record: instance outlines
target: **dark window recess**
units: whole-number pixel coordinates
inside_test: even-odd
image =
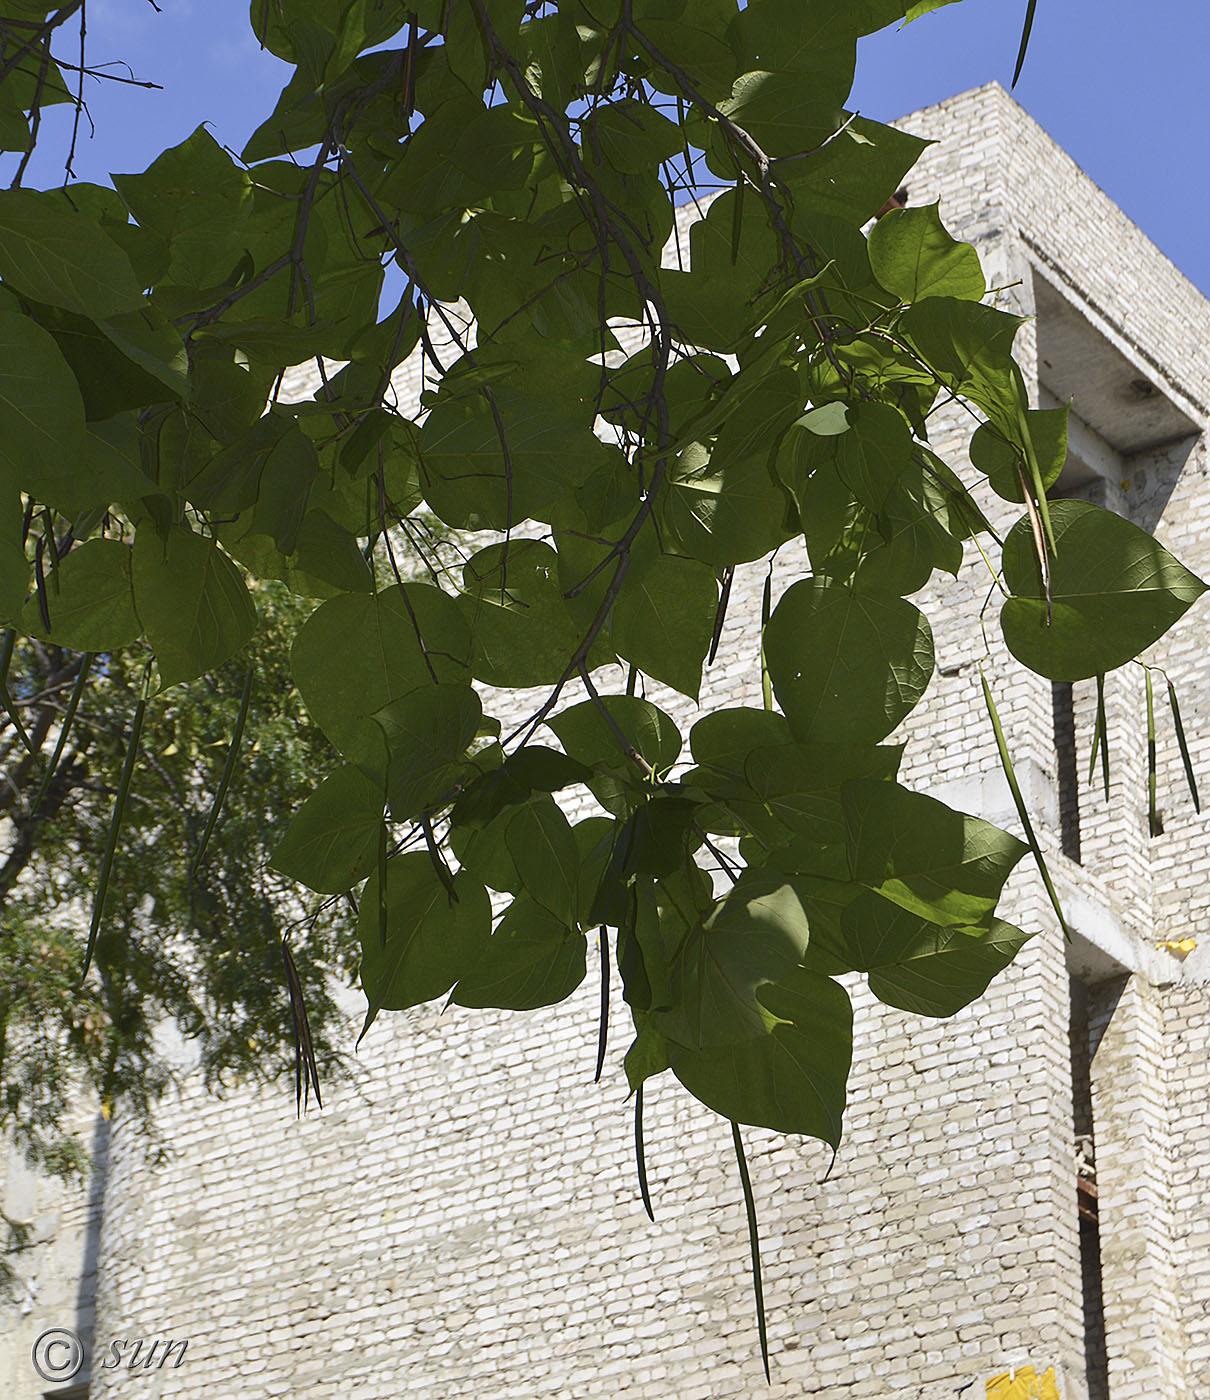
[[[1077,863],[1081,862],[1079,789],[1073,694],[1071,683],[1053,683],[1052,689],[1053,730],[1056,764],[1061,847],[1064,854]]]
[[[1076,978],[1070,978],[1070,1027],[1075,1175],[1075,1197],[1078,1216],[1084,1323],[1085,1367],[1089,1400],[1108,1400],[1108,1365],[1103,1296],[1091,1075],[1092,1051],[1088,988]]]

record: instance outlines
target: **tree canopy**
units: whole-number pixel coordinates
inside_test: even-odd
[[[0,191],[0,606],[12,654],[91,658],[88,686],[115,684],[129,707],[104,845],[89,862],[89,936],[62,953],[70,976],[95,986],[132,930],[113,920],[114,880],[139,881],[139,791],[154,770],[147,737],[189,690],[263,650],[267,580],[297,596],[289,673],[327,757],[272,855],[278,872],[354,906],[368,1018],[444,995],[467,1007],[539,1008],[567,998],[585,977],[589,937],[618,970],[635,1035],[625,1066],[633,1089],[664,1070],[726,1119],[840,1142],[852,1016],[841,974],[860,972],[885,1003],[944,1017],[979,995],[1028,937],[995,916],[1001,886],[1028,846],[895,781],[903,746],[886,742],[927,691],[934,664],[929,620],[909,596],[959,568],[974,537],[1001,592],[1003,638],[1023,666],[1057,681],[1096,676],[1137,656],[1181,616],[1205,587],[1145,532],[1089,503],[1046,500],[1065,456],[1064,410],[1032,411],[1011,347],[1022,321],[992,303],[976,253],[951,239],[933,206],[884,211],[926,143],[845,110],[860,37],[938,7],[931,0],[349,0],[252,0],[251,23],[262,44],[295,67],[273,113],[235,154],[204,129],[114,185]],[[694,699],[722,627],[733,570],[802,539],[811,568],[744,625],[762,668],[764,706],[710,711],[687,732],[644,693],[654,681]],[[0,145],[20,156],[36,139],[40,107],[73,100],[79,75],[60,50],[80,6],[10,3],[0,25]],[[25,814],[35,839],[57,810],[55,749],[85,708],[33,720],[46,679],[14,667],[0,696],[41,786]],[[971,487],[929,446],[932,415],[955,398],[974,411]],[[414,411],[397,402],[391,376],[413,354],[423,358],[427,387]],[[460,568],[431,547],[419,512],[468,537]],[[980,495],[1021,502],[1021,519],[1002,540],[988,526]],[[284,370],[310,361],[319,387],[301,402],[283,396]],[[265,698],[255,694],[230,760],[245,769]],[[702,213],[669,261],[677,206],[694,197]],[[233,817],[220,783],[210,795],[216,833]],[[597,684],[620,661],[630,678],[613,693]]]

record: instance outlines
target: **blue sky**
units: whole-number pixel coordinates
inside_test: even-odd
[[[1210,295],[1210,5],[1204,0],[1039,0],[1029,58],[1015,97],[1192,280]],[[164,92],[91,81],[86,89],[96,133],[84,126],[75,164],[80,178],[104,181],[107,172],[142,171],[160,150],[183,139],[204,119],[219,141],[239,149],[254,126],[268,115],[289,69],[258,48],[248,25],[246,0],[161,0],[158,15],[148,0],[88,0],[88,64],[115,63],[112,71],[162,83]],[[994,78],[1009,86],[1026,0],[964,0],[934,12],[905,29],[874,36],[863,44],[853,102],[866,116],[886,121]],[[58,123],[47,131],[46,156],[38,161],[30,184],[60,182],[68,130]],[[74,34],[58,49],[73,60]]]

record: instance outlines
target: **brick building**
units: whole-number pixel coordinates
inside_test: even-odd
[[[324,1110],[296,1122],[290,1097],[239,1090],[214,1101],[192,1080],[162,1107],[171,1160],[151,1168],[118,1124],[98,1131],[98,1178],[90,1195],[66,1196],[10,1167],[6,1211],[35,1220],[41,1244],[26,1261],[27,1298],[0,1314],[0,1390],[21,1400],[44,1393],[29,1363],[30,1342],[48,1326],[74,1326],[97,1343],[73,1393],[256,1396],[677,1400],[983,1396],[992,1376],[1027,1366],[1054,1374],[1066,1400],[1173,1400],[1210,1394],[1210,949],[1206,827],[1186,798],[1176,746],[1160,724],[1160,832],[1148,829],[1144,672],[1132,665],[1108,677],[1106,697],[1112,764],[1110,800],[1086,782],[1095,685],[1055,686],[1023,671],[976,621],[987,578],[973,566],[959,575],[960,607],[918,598],[935,631],[938,673],[907,729],[906,784],[1014,829],[1017,823],[982,702],[977,664],[987,656],[1017,767],[1076,937],[1066,943],[1028,861],[1013,876],[1003,914],[1038,935],[974,1006],[940,1023],[892,1010],[857,988],[854,1062],[844,1143],[830,1175],[826,1147],[753,1129],[745,1133],[762,1228],[773,1381],[766,1393],[757,1350],[743,1209],[727,1128],[666,1076],[649,1084],[645,1134],[657,1222],[649,1223],[637,1198],[620,1029],[601,1085],[595,1086],[596,978],[553,1012],[485,1013],[430,1005],[380,1017]],[[1210,305],[1001,89],[994,84],[909,116],[902,125],[936,141],[910,179],[912,204],[940,199],[946,226],[975,245],[1003,305],[1031,316],[1016,347],[1038,405],[1072,401],[1070,457],[1056,491],[1097,500],[1149,529],[1201,576],[1210,574],[1205,430],[1210,410]],[[1148,654],[1178,685],[1197,771],[1210,776],[1210,686],[1197,610]],[[737,577],[728,628],[702,704],[760,702],[751,624],[764,566]],[[110,1339],[189,1338],[182,1365],[136,1377],[101,1365]],[[967,429],[955,418],[934,444],[962,472]],[[782,553],[774,586],[785,588],[802,566]],[[657,696],[682,716],[689,702]]]

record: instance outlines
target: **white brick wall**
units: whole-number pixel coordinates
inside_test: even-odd
[[[634,1181],[631,1118],[620,1061],[628,1040],[620,998],[605,1081],[594,1087],[597,975],[591,959],[588,982],[566,1006],[530,1015],[424,1008],[380,1017],[355,1059],[351,1080],[327,1087],[327,1109],[295,1122],[291,1095],[236,1090],[214,1101],[192,1083],[161,1115],[173,1157],[152,1170],[117,1122],[105,1195],[97,1336],[189,1336],[186,1361],[164,1378],[165,1393],[562,1400],[620,1395],[652,1400],[724,1400],[762,1390],[741,1197],[726,1125],[695,1105],[667,1076],[649,1086],[645,1136],[658,1221],[645,1220]],[[985,1378],[1012,1365],[1055,1366],[1070,1400],[1085,1398],[1065,946],[1035,873],[1019,871],[1004,916],[1041,933],[981,1001],[948,1022],[925,1022],[858,995],[854,1065],[845,1141],[826,1182],[829,1152],[817,1143],[746,1131],[762,1227],[773,1374],[769,1397],[841,1397],[982,1395]],[[1083,896],[1081,932],[1113,924],[1133,977],[1096,995],[1103,1011],[1121,990],[1093,1064],[1107,1323],[1114,1399],[1203,1396],[1210,1387],[1210,954],[1183,963],[1154,947],[1159,938],[1209,935],[1206,828],[1184,800],[1174,745],[1162,741],[1163,837],[1148,838],[1141,678],[1134,667],[1110,678],[1107,697],[1115,778],[1110,801],[1082,790],[1084,868],[1062,858],[1052,824],[1042,830],[1058,878]],[[1007,303],[1032,309],[1031,267],[1043,268],[1102,333],[1193,417],[1210,394],[1210,307],[997,86],[916,113],[903,124],[938,141],[909,181],[914,204],[940,197],[948,226],[975,242],[995,282],[1024,281]],[[985,572],[973,556],[957,585],[919,597],[936,633],[938,672],[925,703],[909,722],[905,781],[1013,825],[978,684]],[[1011,662],[990,623],[992,676],[1016,761],[1042,817],[1055,811],[1050,687]],[[753,621],[764,571],[752,566],[737,578],[722,648],[704,703],[760,703]],[[1204,604],[1155,655],[1179,684],[1193,751],[1210,793],[1210,680],[1204,668]],[[1156,532],[1202,575],[1209,573],[1204,450],[1198,446],[1166,505]],[[964,432],[956,420],[937,433],[937,449],[964,470]],[[1081,777],[1090,736],[1087,687],[1077,694]],[[132,1378],[94,1369],[94,1393],[117,1396]],[[775,579],[780,590],[802,566],[784,552]],[[1018,342],[1029,370],[1036,345],[1029,326]],[[39,1393],[12,1365],[15,1397]]]

